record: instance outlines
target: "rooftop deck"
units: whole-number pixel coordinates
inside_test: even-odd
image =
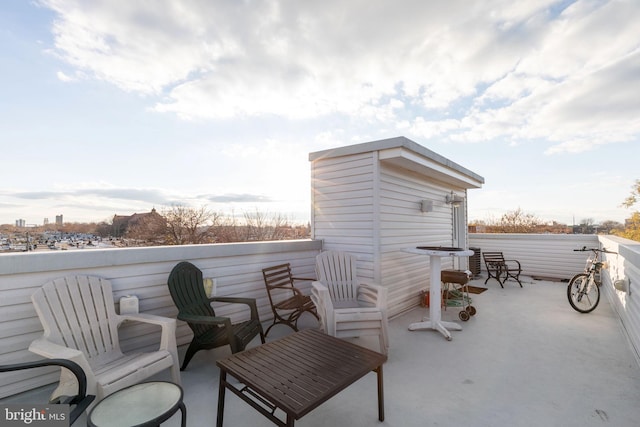
[[[384,371],[386,421],[382,424],[377,421],[375,376],[372,372],[300,420],[297,425],[310,427],[334,425],[367,426],[581,426],[637,426],[640,413],[640,370],[632,349],[606,296],[595,311],[589,314],[580,314],[571,309],[566,298],[566,283],[539,281],[525,278],[523,290],[514,282],[509,282],[502,290],[494,280],[487,283],[488,291],[473,297],[478,313],[467,322],[462,323],[463,331],[453,331],[453,340],[448,342],[436,331],[408,331],[407,326],[423,318],[427,309],[417,308],[390,320],[390,353]],[[182,376],[189,426],[214,425],[216,415],[218,372],[215,361],[230,354],[228,348],[198,352]],[[268,426],[274,425],[229,392],[226,398],[225,427]],[[285,326],[277,326],[270,334],[269,341],[290,332]],[[447,320],[458,321],[458,308],[448,308],[442,315]],[[377,340],[361,338],[352,341],[376,350]],[[310,316],[301,319],[305,327],[316,327],[315,320]],[[179,416],[174,416],[165,426],[179,426]],[[472,284],[483,286],[483,280],[474,280]],[[6,404],[19,396],[0,401]],[[84,418],[75,424],[84,426]]]

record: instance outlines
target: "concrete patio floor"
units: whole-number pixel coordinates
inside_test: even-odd
[[[385,422],[377,421],[376,377],[372,372],[295,423],[302,427],[331,426],[369,427],[374,426],[575,426],[638,426],[640,422],[640,366],[607,299],[603,297],[597,309],[589,314],[579,314],[570,307],[566,298],[566,283],[538,281],[525,278],[522,289],[514,282],[508,282],[502,290],[496,281],[489,281],[487,292],[471,296],[478,313],[465,323],[458,320],[458,308],[447,308],[442,319],[459,322],[464,330],[452,332],[453,340],[448,341],[436,331],[407,331],[408,324],[422,320],[428,309],[417,308],[390,320],[390,354],[384,368]],[[188,425],[195,427],[215,425],[218,393],[218,370],[214,361],[230,354],[228,348],[198,352],[182,376]],[[273,424],[231,393],[227,393],[224,425],[228,427],[272,426]],[[377,339],[362,338],[351,341],[378,351]],[[291,332],[284,325],[272,328],[269,341]],[[316,327],[315,319],[309,315],[301,320],[305,327]],[[175,416],[163,426],[179,426],[179,416]],[[482,279],[471,282],[477,286],[484,286]],[[85,425],[84,416],[75,425]]]

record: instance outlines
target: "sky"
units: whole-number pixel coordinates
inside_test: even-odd
[[[3,0],[0,11],[0,224],[15,224],[17,218],[35,226],[62,214],[65,222],[101,222],[113,217],[181,205],[238,215],[257,211],[283,215],[297,222],[310,218],[310,152],[399,136],[406,137],[485,178],[483,188],[468,191],[469,220],[494,221],[517,208],[540,219],[570,224],[589,219],[597,223],[607,220],[623,222],[634,211],[620,206],[640,176],[640,2],[635,0],[539,1],[504,0],[382,1],[378,0],[270,1],[241,0]]]

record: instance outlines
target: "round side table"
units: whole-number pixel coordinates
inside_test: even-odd
[[[91,427],[145,427],[158,426],[176,413],[179,408],[182,416],[181,426],[186,427],[186,408],[183,402],[183,390],[179,385],[169,382],[159,381],[136,384],[113,393],[97,403],[88,416],[87,425]]]

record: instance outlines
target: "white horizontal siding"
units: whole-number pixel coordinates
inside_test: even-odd
[[[413,307],[418,303],[420,292],[428,287],[430,271],[428,257],[403,253],[401,249],[423,245],[451,245],[453,237],[452,206],[444,203],[446,195],[452,189],[439,182],[421,175],[388,165],[382,165],[380,176],[380,233],[380,257],[382,276],[381,283],[389,289],[389,314],[393,316]],[[421,200],[431,200],[433,204],[433,212],[421,212]],[[444,259],[442,268],[450,268],[451,264],[450,260]]]
[[[201,268],[206,276],[218,279],[218,295],[254,296],[258,299],[259,311],[263,323],[272,318],[263,288],[261,269],[267,266],[285,262],[291,262],[295,276],[314,277],[315,256],[321,248],[321,241],[284,241],[220,245],[202,245],[153,248],[137,248],[133,250],[100,250],[47,253],[5,254],[0,257],[0,364],[38,359],[26,349],[31,341],[42,334],[42,328],[30,302],[31,293],[49,280],[71,274],[92,274],[108,278],[113,282],[116,295],[131,293],[141,296],[140,306],[143,311],[176,317],[177,311],[168,296],[166,282],[170,269],[180,260],[189,260]],[[636,242],[609,236],[599,236],[603,245],[620,254],[606,256],[612,267],[603,274],[605,295],[612,300],[636,353],[640,347],[640,252]],[[425,257],[403,253],[393,244],[385,245],[380,261],[375,261],[373,255],[351,249],[357,254],[359,273],[370,276],[379,262],[394,312],[414,307],[418,304],[417,292],[428,285],[429,267]],[[475,239],[478,235],[471,235],[470,243],[494,250],[490,243],[510,248],[509,254],[535,253],[541,247],[567,247],[549,254],[569,252],[574,248],[593,243],[593,236],[567,235],[560,236],[516,235],[502,235],[498,238]],[[56,375],[40,375],[31,371],[20,375],[5,377],[0,385],[0,397],[33,388],[56,380]],[[125,334],[123,348],[134,348],[158,345],[155,331],[148,327],[132,328]],[[537,257],[526,262],[530,271],[546,271],[548,258]],[[631,295],[613,289],[612,282],[623,277],[631,279]],[[583,267],[584,254],[578,254],[580,259],[573,264],[565,263],[566,272],[558,275],[568,277]],[[179,321],[178,341],[182,344],[190,342],[190,332],[186,325]],[[442,268],[449,268],[451,260],[444,258]],[[234,317],[247,315],[243,311],[231,313]]]
[[[375,228],[374,189],[374,157],[372,153],[362,153],[354,155],[314,160],[311,166],[312,188],[312,210],[313,238],[323,240],[324,250],[335,249],[353,253],[359,257],[359,261],[362,265],[358,273],[361,277],[371,279],[373,275],[373,266],[372,257]]]
[[[268,266],[290,262],[295,276],[315,278],[315,257],[320,251],[321,241],[288,241],[118,249],[96,249],[86,251],[4,254],[0,255],[0,349],[0,365],[40,359],[27,350],[31,342],[42,335],[42,327],[29,297],[45,283],[56,278],[69,275],[95,275],[109,279],[113,286],[116,310],[120,296],[131,294],[139,296],[140,311],[175,318],[177,310],[168,292],[167,281],[169,273],[178,262],[185,260],[192,262],[202,270],[205,277],[217,278],[217,295],[251,297],[256,298],[260,317],[263,322],[273,318],[264,286],[261,269]],[[124,351],[157,347],[160,339],[159,330],[153,326],[129,324],[121,326],[121,344]],[[23,371],[4,376],[0,388],[0,398],[54,381],[56,376]],[[217,308],[217,313],[238,320],[250,317],[248,310],[239,306],[227,306]],[[188,344],[192,336],[187,324],[179,320],[176,334],[179,345]],[[308,292],[309,283],[300,281],[299,286]]]
[[[609,268],[603,275],[603,288],[609,300],[620,318],[625,331],[635,351],[636,357],[640,364],[640,245],[636,242],[612,236],[600,236],[601,245],[618,254],[606,254],[605,258],[609,264]],[[621,278],[630,281],[630,293],[625,293],[614,288],[613,283]]]
[[[567,235],[545,234],[495,234],[471,233],[469,237],[469,247],[480,248],[482,252],[495,251],[502,251],[506,259],[515,259],[521,262],[522,275],[556,279],[569,279],[575,274],[583,270],[588,253],[572,251],[584,246],[591,247],[598,247],[598,235]],[[486,268],[481,257],[481,270],[486,273]]]

